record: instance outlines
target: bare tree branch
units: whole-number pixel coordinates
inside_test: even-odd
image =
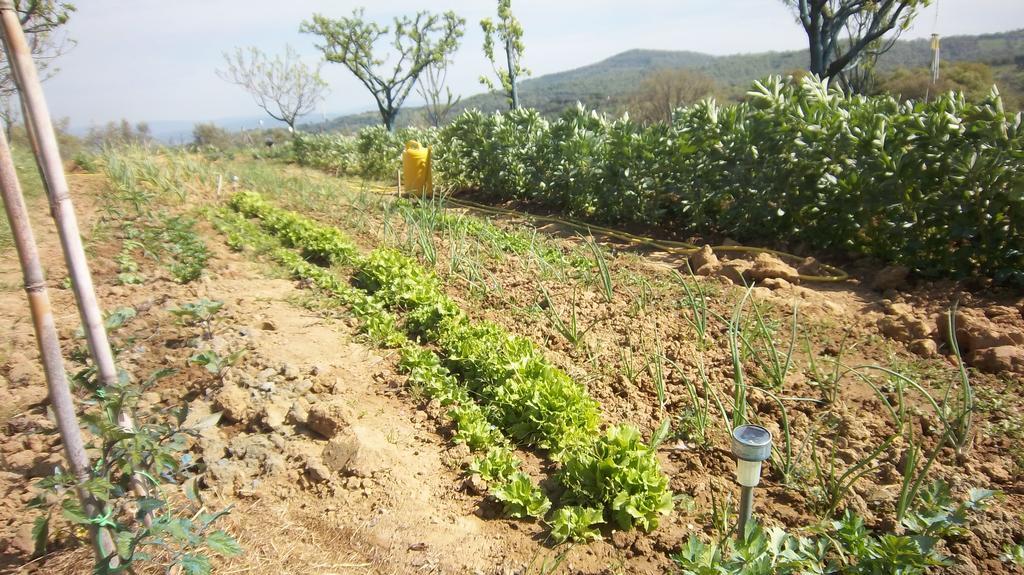
[[[313,112],[328,87],[319,75],[320,65],[311,68],[302,62],[297,52],[290,46],[286,46],[285,53],[272,58],[255,47],[237,48],[234,54],[225,54],[226,68],[217,71],[217,75],[224,80],[241,86],[249,92],[256,104],[272,118],[285,123],[293,133],[298,118]]]

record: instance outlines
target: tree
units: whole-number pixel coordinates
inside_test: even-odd
[[[450,61],[446,60],[440,63],[435,63],[426,67],[418,82],[418,92],[425,101],[425,109],[428,120],[432,126],[439,127],[444,124],[448,116],[454,107],[461,100],[461,96],[454,96],[450,88],[446,84],[447,68]]]
[[[420,10],[414,17],[395,17],[394,28],[363,20],[363,8],[353,10],[352,16],[334,20],[315,13],[312,20],[304,22],[299,31],[319,35],[324,41],[318,46],[327,61],[344,64],[374,96],[384,126],[390,131],[394,131],[395,121],[402,105],[422,72],[429,66],[446,61],[455,51],[464,32],[465,20],[449,11],[439,15]],[[394,48],[396,57],[390,70],[383,69],[390,59],[375,53],[375,47],[379,39],[390,36],[389,44]]]
[[[15,0],[14,4],[39,74],[42,80],[49,79],[60,70],[52,66],[54,61],[74,46],[74,42],[58,31],[66,24],[75,8],[71,3],[57,0]],[[0,51],[0,118],[3,122],[5,131],[9,138],[12,125],[18,118],[19,108],[14,103],[16,88],[5,51]]]
[[[718,86],[714,79],[699,71],[683,69],[661,69],[650,73],[630,98],[629,110],[631,115],[644,122],[670,122],[675,109],[698,101],[717,92]]]
[[[929,5],[932,0],[781,0],[787,5],[792,7],[809,40],[810,61],[809,68],[810,72],[822,78],[837,78],[850,67],[859,64],[863,57],[876,57],[890,47],[895,38],[884,39],[885,35],[894,30],[898,33],[908,28],[916,14],[918,8]]]
[[[319,76],[320,64],[313,68],[306,65],[292,47],[286,46],[285,53],[272,58],[255,47],[237,48],[234,54],[224,54],[226,69],[216,71],[220,78],[243,87],[250,93],[257,105],[273,119],[284,122],[293,133],[297,119],[314,111],[316,106],[323,98],[327,85]]]
[[[499,20],[496,24],[489,18],[482,19],[480,23],[484,36],[483,50],[501,84],[502,89],[508,98],[510,109],[517,109],[520,105],[517,83],[520,77],[530,75],[530,71],[521,65],[521,58],[524,51],[524,45],[522,41],[523,29],[520,23],[511,12],[511,0],[498,0],[498,16]],[[505,53],[505,62],[504,67],[496,61],[494,50],[496,37],[501,43]],[[490,90],[495,90],[494,84],[490,78],[482,76],[479,81]]]

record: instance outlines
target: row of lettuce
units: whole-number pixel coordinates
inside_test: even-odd
[[[379,344],[399,349],[400,365],[413,389],[448,408],[455,442],[466,444],[476,455],[467,472],[480,475],[510,518],[539,518],[549,525],[554,542],[599,539],[601,525],[608,524],[620,529],[652,530],[672,508],[672,495],[655,454],[655,442],[646,444],[635,429],[625,424],[608,427],[602,434],[599,407],[582,386],[549,362],[535,345],[493,323],[471,321],[452,299],[442,292],[436,276],[409,257],[386,247],[363,254],[341,230],[274,206],[254,192],[240,192],[212,220],[234,250],[250,249],[270,256],[298,279],[302,279],[352,310],[367,334]],[[758,573],[890,573],[923,574],[930,567],[954,564],[940,552],[939,540],[964,536],[972,513],[984,511],[1000,495],[986,490],[971,490],[967,501],[955,502],[945,485],[937,483],[924,503],[912,513],[902,536],[868,529],[861,518],[849,510],[839,519],[810,528],[810,538],[752,524],[744,538],[707,545],[693,534],[673,558],[685,573],[746,573],[752,563]],[[523,470],[516,448],[528,448],[545,455],[554,469],[551,484],[545,491]]]
[[[391,135],[379,127],[365,130],[355,137],[327,134],[298,136],[295,149],[297,161],[335,173],[392,179],[399,167],[402,144],[411,138],[433,145],[435,181],[454,191],[477,190],[498,199],[535,204],[598,223],[652,225],[686,234],[722,234],[744,242],[781,243],[906,265],[925,276],[984,276],[1006,284],[1024,285],[1024,149],[1020,115],[1007,115],[997,93],[978,103],[951,92],[927,102],[902,102],[888,96],[851,96],[809,77],[797,84],[776,77],[755,83],[744,103],[722,106],[710,100],[677,110],[673,122],[644,125],[625,117],[613,119],[577,107],[551,122],[528,108],[491,116],[468,110],[441,130],[407,129]]]
[[[353,310],[368,334],[380,343],[400,350],[400,366],[409,376],[409,385],[446,407],[455,430],[454,439],[480,455],[469,469],[481,476],[509,516],[546,519],[555,540],[597,538],[597,525],[608,522],[621,529],[655,529],[661,516],[672,510],[672,498],[667,477],[660,469],[653,446],[645,443],[637,430],[621,424],[601,432],[599,407],[580,384],[550,363],[534,344],[493,323],[473,321],[442,290],[435,275],[413,259],[387,247],[360,254],[343,231],[271,205],[255,192],[241,192],[230,200],[234,213],[221,213],[215,222],[233,248],[255,247]],[[522,470],[514,448],[538,449],[558,468],[554,476],[560,491],[556,510],[546,493]],[[351,283],[341,280],[330,266],[351,270]]]

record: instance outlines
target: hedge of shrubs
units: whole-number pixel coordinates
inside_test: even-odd
[[[1024,285],[1024,138],[1020,116],[1005,113],[998,92],[975,104],[952,92],[928,102],[901,102],[888,96],[848,95],[810,77],[797,84],[775,77],[755,83],[743,104],[721,106],[711,99],[677,111],[671,124],[643,125],[626,117],[612,119],[579,107],[550,122],[528,108],[491,116],[468,110],[438,133],[417,132],[417,139],[434,145],[435,180],[455,190],[479,190],[496,198],[530,202],[598,223],[658,225],[689,234],[722,234],[747,243],[801,243],[808,249],[874,257],[883,262],[905,264],[924,276],[985,276],[1007,284]],[[325,151],[310,150],[304,163],[369,177],[394,174],[407,133],[391,136],[376,127]],[[313,136],[312,141],[335,139],[339,136]]]

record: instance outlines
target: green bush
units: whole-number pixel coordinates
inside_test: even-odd
[[[428,146],[436,137],[436,129],[406,128],[390,134],[382,125],[362,129],[356,136],[337,134],[296,134],[293,145],[295,159],[300,164],[318,168],[337,175],[359,176],[371,179],[389,180],[394,178],[401,166],[401,155],[407,141],[414,140]]]
[[[809,77],[796,85],[775,77],[755,84],[744,103],[721,107],[711,99],[677,111],[673,123],[644,126],[625,117],[612,120],[577,107],[551,123],[529,109],[488,116],[469,110],[439,132],[434,156],[435,180],[455,189],[477,189],[501,199],[525,200],[597,222],[621,224],[652,224],[689,233],[724,234],[746,242],[792,241],[843,254],[870,256],[884,262],[903,263],[925,276],[988,276],[1002,283],[1024,285],[1024,158],[1020,115],[1008,115],[997,92],[975,104],[952,91],[929,102],[901,102],[889,96],[848,95]]]

